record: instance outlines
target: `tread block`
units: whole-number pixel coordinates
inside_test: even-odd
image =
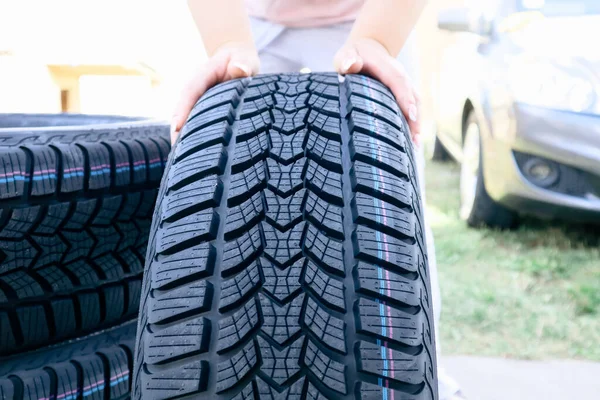
[[[258,343],[262,360],[261,371],[267,375],[272,381],[281,386],[285,384],[300,371],[300,357],[304,338],[300,338],[288,346],[284,350],[279,351],[262,338],[258,336]]]
[[[304,150],[303,146],[306,136],[306,131],[302,130],[290,135],[286,135],[280,132],[274,130],[270,130],[269,133],[270,136],[271,148],[269,152],[270,156],[276,160],[286,165],[291,163],[304,155]]]
[[[343,283],[339,280],[330,276],[324,272],[315,264],[309,261],[307,265],[303,280],[304,284],[306,284],[317,297],[326,306],[338,311],[345,312],[345,306],[344,287]]]
[[[223,257],[221,269],[222,276],[229,276],[234,273],[241,270],[252,262],[263,250],[263,245],[260,231],[258,226],[255,226],[238,238],[226,243],[223,248]]]
[[[312,94],[307,101],[307,103],[311,109],[316,110],[327,115],[338,117],[340,116],[340,103],[338,99],[333,99],[314,94]]]
[[[235,347],[239,347],[259,326],[261,322],[256,302],[255,300],[251,300],[229,317],[222,318],[219,322],[219,332],[217,350],[220,354],[229,351]]]
[[[181,131],[180,136],[182,139],[195,132],[214,124],[224,121],[226,121],[231,124],[235,118],[234,109],[230,104],[224,104],[200,114],[195,115],[191,114]]]
[[[302,93],[296,96],[287,96],[280,91],[273,94],[275,101],[275,107],[287,113],[292,113],[300,108],[306,107],[306,103],[310,93]]]
[[[85,159],[84,154],[80,148],[72,144],[55,144],[54,147],[59,154],[62,161],[62,168],[59,172],[61,183],[60,193],[70,193],[83,190],[84,189],[85,167],[84,169]]]
[[[413,244],[402,241],[386,234],[363,226],[358,226],[355,233],[356,237],[356,256],[361,260],[378,264],[384,265],[391,270],[401,273],[407,273],[408,277],[416,276],[418,266],[416,262],[417,258],[417,246]]]
[[[252,116],[271,109],[275,103],[271,94],[265,93],[264,97],[258,97],[258,94],[253,94],[252,98],[248,99],[248,93],[251,91],[256,92],[255,88],[248,89],[248,91],[246,96],[244,100],[244,104],[240,113],[239,119],[248,118]]]
[[[272,128],[277,130],[285,134],[291,134],[296,132],[302,129],[305,129],[305,125],[304,121],[309,110],[305,108],[294,111],[295,112],[290,113],[286,113],[278,109],[272,109],[273,119]]]
[[[177,189],[191,182],[193,182],[209,175],[218,174],[222,174],[226,159],[226,155],[223,150],[223,146],[219,144],[205,149],[188,157],[182,162],[174,164],[172,168],[173,173],[169,175],[167,182],[168,188],[171,190]]]
[[[291,196],[285,198],[280,196],[268,189],[265,189],[264,195],[267,206],[266,218],[271,223],[280,231],[286,231],[301,220],[302,216],[302,206],[306,191],[304,188],[296,192]]]
[[[58,174],[58,161],[55,153],[50,147],[44,146],[32,146],[29,147],[33,160],[31,196],[39,196],[55,194],[57,190]],[[107,167],[110,168],[110,161]]]
[[[319,164],[328,169],[338,173],[342,173],[341,146],[339,142],[327,138],[313,131],[312,130],[309,134],[306,148],[308,156]]]
[[[386,170],[397,176],[408,177],[408,158],[407,156],[385,142],[361,133],[357,133],[353,135],[351,149],[351,153],[353,160],[359,160],[369,164],[374,165],[381,169]]]
[[[148,299],[148,323],[159,325],[167,324],[204,311],[210,308],[213,289],[211,284],[205,281],[200,281],[191,283],[163,292],[153,291],[154,295]]]
[[[27,156],[23,150],[19,148],[1,146],[0,151],[0,199],[8,199],[22,197],[25,193],[25,182],[29,179],[30,175],[28,168]]]
[[[286,232],[280,232],[274,227],[268,224],[263,224],[263,229],[265,244],[264,252],[269,259],[281,268],[283,268],[295,262],[301,256],[302,252],[301,240],[305,225],[302,221]]]
[[[228,199],[228,206],[231,207],[241,203],[246,200],[251,196],[262,189],[266,186],[266,174],[264,162],[258,162],[248,169],[233,175],[231,177]]]
[[[164,227],[160,232],[160,239],[157,246],[157,253],[171,254],[183,248],[197,244],[202,241],[211,240],[215,237],[218,228],[219,220],[219,216],[211,209],[207,209],[202,211],[196,212],[173,222],[167,222]]]
[[[237,234],[240,234],[245,231],[250,227],[254,226],[265,214],[262,196],[262,192],[257,192],[250,198],[241,204],[237,206],[228,209],[225,230],[225,237],[229,239]]]
[[[265,111],[257,115],[253,115],[252,117],[240,120],[238,124],[237,140],[240,141],[246,140],[251,137],[253,137],[268,129],[270,129],[272,124],[271,120],[271,116],[269,111]]]
[[[306,366],[317,378],[320,381],[329,388],[344,395],[347,394],[345,372],[346,366],[331,359],[323,352],[311,341],[309,341],[306,350],[303,362]],[[315,388],[313,393],[318,393]],[[318,394],[314,396],[313,397],[318,398]]]
[[[266,132],[261,132],[259,135],[252,137],[247,140],[240,142],[236,145],[236,153],[232,163],[232,172],[236,173],[240,172],[259,161],[263,160],[267,157],[270,145],[268,136]]]
[[[263,284],[263,290],[282,304],[286,303],[301,290],[301,285],[300,278],[305,260],[304,258],[297,261],[292,265],[282,270],[266,258],[260,258],[260,262],[265,280]]]
[[[311,160],[309,161],[305,177],[307,186],[310,190],[315,192],[322,198],[337,205],[342,206],[344,201],[342,191],[341,176],[340,174],[326,169],[322,167],[317,163]]]
[[[256,378],[258,393],[261,399],[274,400],[302,400],[306,398],[303,395],[303,389],[305,385],[305,378],[301,378],[299,379],[289,387],[284,390],[280,392],[268,383],[258,377]],[[253,399],[255,397],[250,397]]]
[[[296,161],[292,164],[286,165],[279,163],[272,158],[267,159],[268,173],[268,186],[270,190],[284,197],[288,197],[303,186],[303,173],[306,161],[304,158]]]
[[[403,386],[406,388],[408,393],[417,393],[423,389],[426,371],[426,367],[425,363],[419,361],[419,357],[403,353],[385,346],[381,346],[363,341],[361,341],[359,346],[357,346],[357,361],[359,364],[358,368],[361,371]]]
[[[219,204],[222,193],[222,183],[217,176],[212,175],[190,183],[181,187],[177,190],[169,191],[164,201],[166,205],[163,207],[161,217],[163,221],[172,221],[190,214],[192,212],[214,207]]]
[[[400,208],[387,202],[372,197],[362,193],[357,193],[353,201],[353,216],[356,223],[360,224],[364,224],[382,231],[386,231],[397,237],[404,238],[413,238],[416,236],[415,227],[418,221],[415,214],[412,209]]]
[[[302,306],[305,296],[304,294],[300,294],[291,301],[285,305],[281,306],[277,304],[263,294],[259,294],[260,303],[262,312],[263,319],[262,332],[281,346],[283,346],[295,337],[301,330],[301,322],[300,322]]]
[[[320,266],[332,273],[342,276],[342,277],[346,275],[343,258],[342,248],[343,246],[341,242],[325,235],[314,226],[309,224],[304,242],[304,249],[312,256],[311,259],[316,262],[319,262]]]
[[[313,94],[317,94],[322,97],[325,98],[339,101],[339,87],[337,81],[334,85],[316,81],[312,81],[307,89]]]
[[[377,167],[366,164],[362,162],[354,162],[354,172],[351,176],[353,187],[356,191],[370,195],[395,205],[400,208],[404,208],[411,207],[415,194],[411,184],[405,181],[405,180]]]
[[[342,208],[333,204],[329,203],[318,196],[315,193],[309,192],[304,208],[307,217],[312,223],[317,225],[322,230],[326,232],[330,235],[338,239],[343,239],[344,235],[342,215]]]
[[[325,309],[320,306],[311,298],[308,298],[303,320],[304,325],[319,339],[321,343],[329,348],[344,354],[346,353],[345,335],[344,337],[345,326],[344,322],[326,311]]]
[[[201,316],[196,318],[162,328],[154,327],[154,331],[149,335],[144,343],[144,353],[146,357],[146,363],[150,365],[161,365],[208,351],[210,335],[210,322]]]
[[[262,280],[260,267],[256,261],[255,261],[243,271],[231,278],[221,282],[221,288],[219,306],[219,311],[223,312],[240,307],[251,295],[257,291],[262,283]]]
[[[203,150],[209,147],[220,145],[224,146],[228,144],[231,137],[231,128],[229,122],[225,120],[206,127],[195,132],[189,134],[182,138],[181,142],[174,150],[175,162],[180,162],[187,157]]]
[[[371,115],[358,112],[353,112],[349,114],[348,124],[349,122],[349,129],[354,135],[360,132],[366,135],[374,137],[389,144],[407,154],[407,148],[411,145],[403,132],[397,129],[394,126]]]
[[[308,114],[307,123],[310,129],[315,131],[319,133],[324,136],[341,143],[341,122],[340,118],[326,115],[318,112],[317,110],[311,110]]]
[[[375,336],[386,342],[383,343],[392,342],[400,346],[409,346],[416,347],[422,345],[422,331],[423,321],[416,315],[411,314],[390,305],[362,298],[358,301],[358,308],[360,315],[358,322],[358,327],[359,331],[370,336]]]
[[[202,244],[188,248],[180,252],[165,256],[159,255],[157,259],[152,262],[150,269],[152,276],[152,289],[167,289],[176,286],[181,282],[185,280],[202,278],[211,274],[213,270],[216,256],[216,250],[210,243],[203,243]]]
[[[357,111],[366,113],[374,116],[394,126],[396,129],[401,130],[403,125],[401,118],[398,114],[390,110],[390,108],[372,100],[362,97],[355,97],[350,99],[353,101],[348,103],[348,107],[350,111]]]
[[[218,364],[217,369],[217,377],[216,392],[221,393],[233,387],[254,369],[258,367],[259,361],[255,344],[252,340],[239,352],[229,359]]]
[[[110,154],[107,148],[100,143],[86,143],[85,147],[80,144],[80,147],[87,155],[89,165],[88,182],[87,184],[90,190],[109,188],[111,184],[111,165]]]
[[[356,268],[358,280],[357,281],[357,290],[367,295],[375,297],[386,303],[391,303],[398,301],[410,307],[419,307],[420,303],[418,299],[418,282],[405,276],[383,268],[363,262],[359,262]]]
[[[145,389],[144,394],[144,400],[148,399],[153,400],[177,398],[183,396],[188,396],[205,391],[207,382],[208,372],[208,363],[203,361],[196,361],[180,366],[151,374],[143,373],[140,378],[142,387]]]

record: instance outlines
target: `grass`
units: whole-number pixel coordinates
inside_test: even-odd
[[[515,231],[479,230],[468,228],[458,216],[459,199],[458,184],[459,167],[453,163],[429,163],[426,170],[428,218],[435,236],[436,251],[443,302],[440,329],[443,354],[470,354],[528,359],[546,359],[569,358],[600,361],[600,236],[585,228],[562,223],[527,220]]]

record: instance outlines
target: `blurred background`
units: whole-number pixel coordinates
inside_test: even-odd
[[[443,302],[441,333],[445,365],[474,398],[595,398],[600,391],[600,240],[598,221],[600,217],[600,54],[595,43],[600,34],[600,0],[437,0],[430,2],[416,30],[421,71],[419,78],[425,117],[425,148],[432,158],[426,169],[427,209],[435,237]],[[185,1],[150,1],[0,0],[0,112],[75,112],[97,114],[140,115],[168,119],[182,85],[206,56]]]

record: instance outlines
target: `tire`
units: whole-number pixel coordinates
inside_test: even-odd
[[[485,188],[485,183],[483,173],[483,164],[485,161],[483,155],[480,137],[479,123],[476,118],[475,114],[471,112],[467,119],[465,139],[463,145],[463,158],[467,159],[472,151],[467,150],[470,140],[470,135],[477,135],[477,142],[473,148],[478,151],[472,155],[478,160],[477,170],[473,172],[477,177],[474,184],[473,194],[468,196],[462,193],[466,190],[462,186],[467,186],[471,184],[465,182],[466,176],[465,168],[470,169],[466,165],[468,161],[464,160],[461,166],[461,205],[460,216],[466,221],[469,226],[477,228],[482,226],[501,229],[510,229],[516,227],[517,223],[516,214],[510,210],[495,202],[488,194]],[[477,131],[469,132],[469,128],[473,129],[475,126]]]
[[[0,249],[0,365],[5,356],[75,337],[131,319],[138,311],[145,251],[157,191],[169,150],[168,126],[154,122],[123,118],[76,115],[0,115]]]
[[[143,290],[135,360],[134,399],[170,399],[188,396],[195,399],[304,398],[380,398],[385,394],[400,399],[437,399],[435,340],[422,220],[422,208],[408,128],[390,92],[382,84],[362,76],[348,76],[342,84],[334,74],[285,74],[229,82],[210,89],[196,105],[172,153],[161,188],[152,227]]]
[[[433,147],[433,151],[431,157],[432,161],[438,161],[443,162],[451,160],[451,156],[450,155],[444,146],[441,142],[438,136],[436,134],[434,141]]]
[[[124,400],[130,398],[131,378],[136,322],[132,321],[119,327],[72,342],[59,345],[7,360],[0,365],[0,400],[27,400],[50,399],[68,400],[83,399],[101,399]]]

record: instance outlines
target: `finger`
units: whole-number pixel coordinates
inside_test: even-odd
[[[246,53],[241,53],[232,55],[227,67],[227,79],[233,79],[244,78],[248,77],[253,76],[258,72],[259,68],[259,61],[257,57],[253,55]]]
[[[215,69],[210,67],[208,68],[202,68],[200,72],[183,88],[180,98],[172,117],[171,128],[171,142],[173,145],[178,136],[180,131],[188,117],[193,107],[198,100],[206,91],[210,87],[214,85],[217,81],[217,73]]]
[[[362,58],[354,47],[345,47],[340,50],[336,55],[334,59],[334,66],[336,71],[340,74],[354,74],[358,73],[363,69],[364,63]]]

